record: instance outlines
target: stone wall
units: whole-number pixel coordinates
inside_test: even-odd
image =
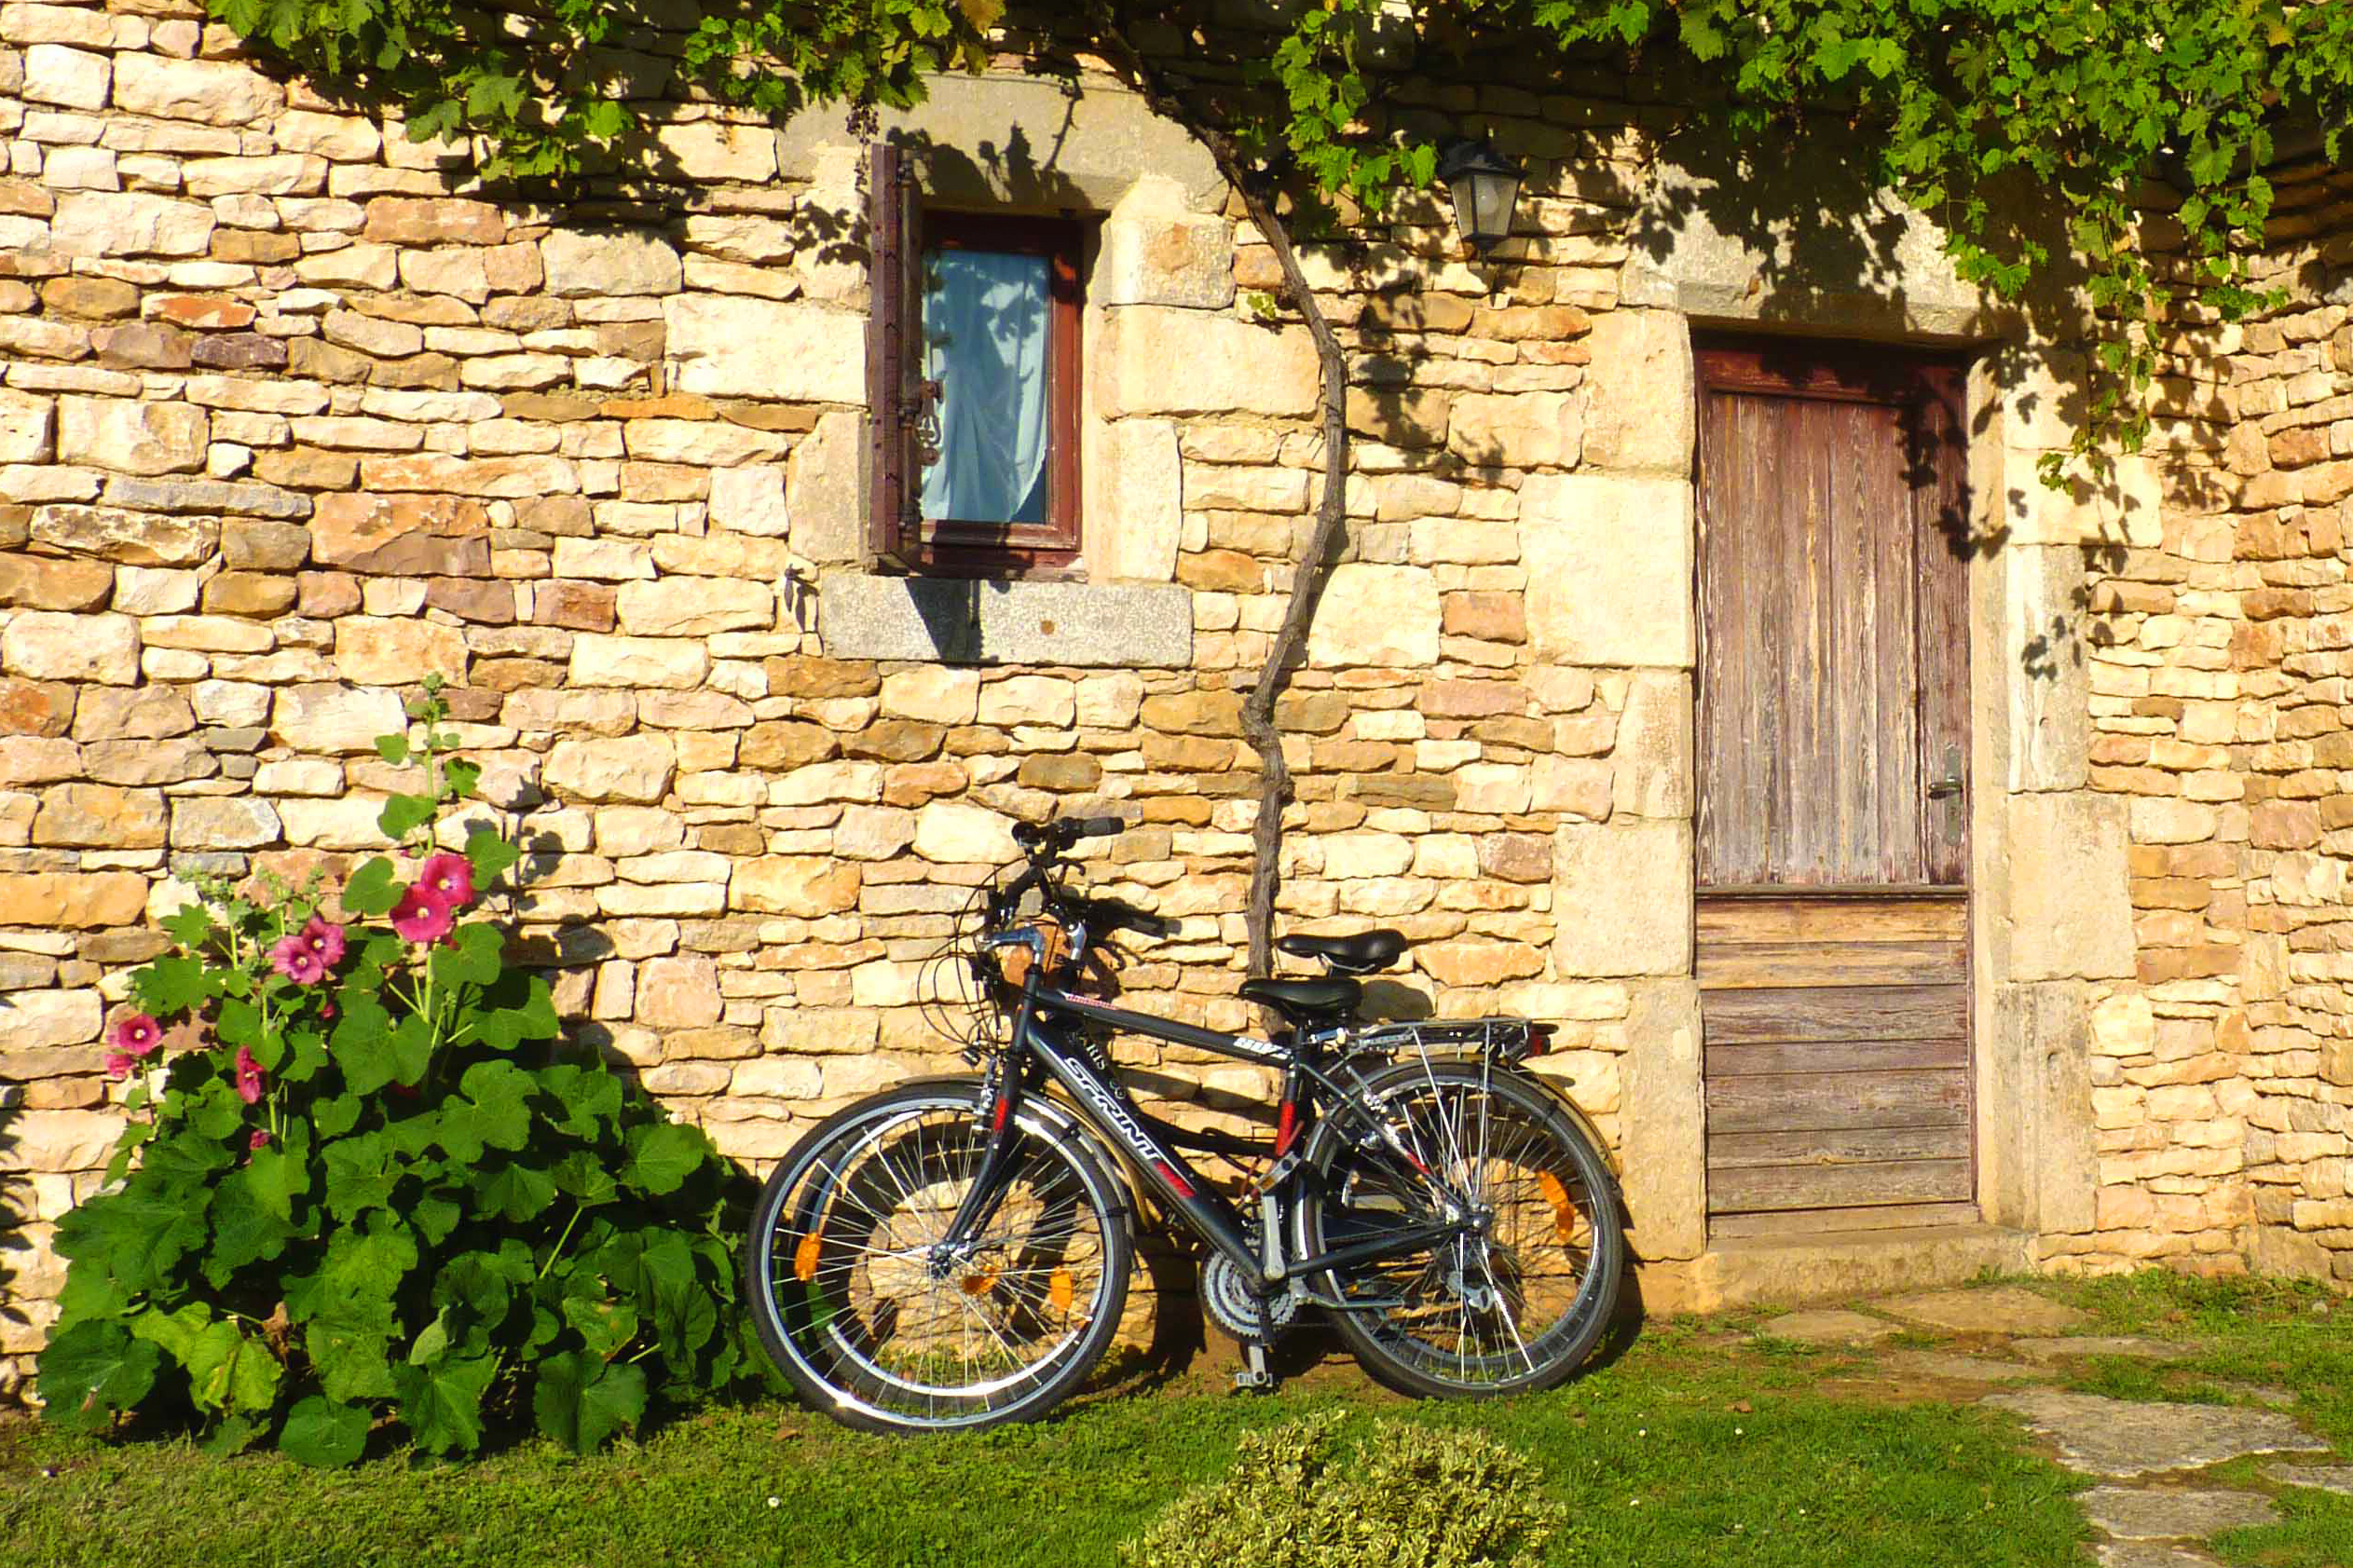
[[[874,605],[908,589],[858,571],[863,272],[855,146],[730,120],[699,103],[648,102],[649,169],[564,211],[488,199],[434,148],[258,70],[184,0],[0,7],[0,1079],[7,1079],[10,1294],[0,1355],[37,1345],[60,1270],[46,1249],[57,1216],[91,1187],[118,1122],[94,1043],[187,871],[334,871],[374,847],[377,798],[405,782],[371,751],[421,672],[443,672],[493,807],[533,850],[513,907],[527,959],[554,966],[564,1011],[734,1156],[771,1160],[816,1115],[900,1077],[960,1065],[917,1008],[921,972],[976,886],[1010,857],[1009,821],[1111,806],[1137,826],[1096,852],[1103,883],[1184,922],[1119,977],[1137,1005],[1235,1028],[1255,775],[1235,716],[1278,620],[1321,463],[1305,334],[1253,323],[1246,294],[1276,283],[1270,256],[1165,129],[1101,82],[1082,103],[1113,135],[1066,180],[1105,216],[1089,282],[1087,581],[1031,587],[1109,625],[1049,639],[1021,664],[956,667],[894,648]],[[1563,1020],[1554,1070],[1615,1139],[1628,1016],[1645,977],[1688,972],[1690,390],[1680,319],[1614,308],[1644,151],[1633,111],[1496,89],[1498,137],[1530,161],[1525,255],[1504,295],[1457,260],[1444,210],[1416,199],[1367,246],[1309,253],[1361,377],[1349,544],[1279,719],[1301,783],[1281,907],[1293,926],[1394,921],[1417,943],[1401,984],[1452,1012],[1509,1010]],[[1034,84],[957,84],[938,114],[1026,116]],[[1135,669],[1121,616],[1161,612],[1175,596],[1175,648]],[[1204,1110],[1252,1074],[1169,1052]],[[1588,366],[1617,363],[1628,392],[1593,406]]]
[[[2342,503],[2353,491],[2353,335],[2346,326],[2353,178],[2310,161],[2274,171],[2281,198],[2257,278],[2287,293],[2284,306],[2234,327],[2187,322],[2168,342],[2157,434],[2164,490],[2162,539],[2087,546],[2086,657],[2094,732],[2089,762],[2093,785],[2128,800],[2138,958],[2135,976],[2099,999],[2091,1018],[2100,1166],[2097,1230],[2062,1244],[2071,1261],[2106,1267],[2154,1258],[2208,1269],[2260,1268],[2353,1281],[2353,1203],[2347,1200],[2347,1155],[2353,1151],[2353,1002],[2348,1002],[2346,859],[2353,852],[2346,696],[2353,633]]]

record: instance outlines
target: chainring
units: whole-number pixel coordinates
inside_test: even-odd
[[[1269,1343],[1286,1330],[1296,1317],[1299,1302],[1286,1290],[1262,1297],[1254,1293],[1240,1268],[1221,1253],[1211,1253],[1201,1267],[1200,1296],[1209,1318],[1224,1333],[1238,1341]]]

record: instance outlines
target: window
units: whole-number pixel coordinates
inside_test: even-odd
[[[869,396],[872,449],[870,545],[876,556],[913,569],[962,576],[1011,575],[1069,566],[1079,552],[1079,435],[1082,226],[1076,220],[927,211],[896,146],[876,144],[869,170],[874,285],[869,335]]]

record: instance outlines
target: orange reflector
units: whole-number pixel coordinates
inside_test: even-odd
[[[1538,1172],[1536,1181],[1539,1191],[1555,1213],[1555,1229],[1559,1239],[1565,1243],[1573,1241],[1576,1228],[1576,1214],[1566,1187],[1557,1177],[1549,1172]]]
[[[962,1290],[969,1296],[978,1297],[988,1293],[997,1282],[998,1271],[993,1267],[967,1275],[960,1281]]]
[[[1057,1310],[1067,1313],[1072,1309],[1074,1294],[1073,1276],[1067,1267],[1058,1267],[1050,1273],[1048,1292],[1049,1300]]]
[[[795,1250],[793,1271],[797,1278],[804,1283],[812,1281],[817,1268],[821,1248],[820,1233],[812,1230],[801,1241]]]

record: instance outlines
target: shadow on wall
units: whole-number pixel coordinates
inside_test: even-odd
[[[23,1112],[25,1085],[12,1082],[0,1083],[0,1339],[17,1339],[32,1321],[15,1281],[23,1271],[21,1261],[32,1247],[25,1229],[36,1209],[36,1196],[30,1174],[16,1168],[13,1157],[21,1140],[18,1125]]]

